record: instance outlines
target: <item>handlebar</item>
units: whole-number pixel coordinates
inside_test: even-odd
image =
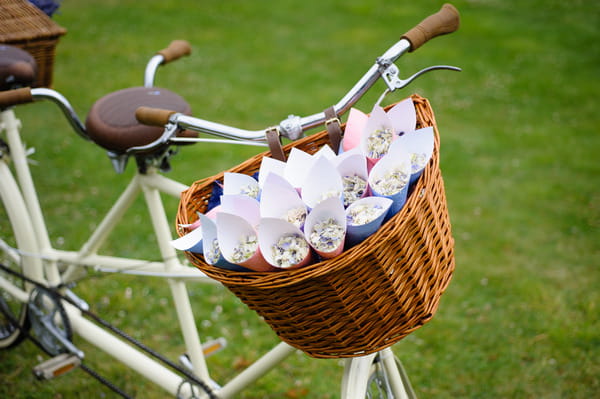
[[[333,108],[337,115],[342,115],[364,95],[380,77],[384,77],[391,91],[405,86],[417,76],[432,69],[460,69],[452,67],[429,67],[406,80],[397,79],[397,69],[393,63],[407,52],[412,52],[428,41],[438,36],[453,32],[458,29],[460,16],[458,10],[450,4],[444,4],[438,12],[426,18],[407,32],[379,58],[348,92]],[[170,125],[169,131],[174,132],[178,129],[186,129],[236,140],[265,141],[265,132],[271,128],[253,131],[233,127],[170,111],[143,107],[136,112],[136,117],[140,123],[161,126]],[[32,101],[39,97],[51,99],[58,103],[76,131],[82,136],[88,138],[85,129],[67,100],[58,93],[48,89],[20,89],[0,93],[0,108]],[[327,119],[324,112],[302,117],[291,115],[276,127],[282,135],[292,140],[300,138],[305,131],[323,124]],[[187,42],[178,40],[172,42],[167,48],[158,52],[148,64],[146,69],[145,86],[152,86],[155,69],[160,65],[170,62],[190,53],[191,49]],[[173,143],[180,141],[174,134],[164,134],[155,142],[144,148],[159,146],[168,142]],[[24,90],[30,90],[29,94]]]
[[[438,36],[453,32],[458,29],[460,17],[457,9],[452,4],[444,4],[438,12],[428,17],[404,34],[398,42],[388,49],[350,90],[334,107],[336,114],[341,115],[347,111],[361,98],[398,58],[407,52],[412,52],[428,41]],[[265,130],[251,131],[224,125],[171,111],[145,107],[136,111],[136,117],[140,123],[158,126],[173,124],[180,128],[192,130],[232,139],[258,140],[265,141]],[[278,124],[278,129],[282,135],[292,140],[298,139],[304,131],[322,124],[326,121],[326,115],[322,112],[310,116],[300,117],[292,115]],[[427,68],[405,81],[407,85],[416,76],[433,69],[460,69],[446,66]],[[169,141],[178,142],[177,138],[173,137]]]

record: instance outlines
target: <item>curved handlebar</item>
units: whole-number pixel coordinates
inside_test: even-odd
[[[334,105],[334,110],[338,115],[342,115],[365,94],[390,66],[401,56],[407,52],[413,51],[434,37],[455,31],[459,25],[459,14],[455,7],[446,3],[438,12],[426,18],[420,23],[409,31],[396,43],[386,51],[338,103]],[[265,130],[251,131],[232,127],[190,116],[163,110],[146,110],[142,112],[151,114],[153,123],[160,117],[162,122],[175,124],[178,128],[196,131],[233,139],[258,140],[265,140]],[[322,112],[310,116],[300,117],[292,115],[280,123],[279,128],[281,134],[292,140],[298,139],[304,131],[322,124],[326,121],[326,115]],[[432,67],[414,75],[407,81],[411,81],[417,76],[429,70],[438,69],[440,67]],[[141,118],[137,119],[142,123],[147,123]],[[452,67],[445,68],[458,70],[460,69]]]
[[[414,51],[428,41],[438,36],[454,32],[459,28],[460,18],[458,10],[452,5],[447,3],[443,5],[440,11],[426,18],[420,23],[404,34],[401,38],[408,40],[411,44],[410,52]]]
[[[446,3],[438,12],[428,17],[407,32],[381,56],[350,90],[333,108],[337,115],[342,115],[365,94],[384,73],[389,73],[390,67],[401,55],[415,50],[432,38],[456,31],[459,26],[459,14],[455,7]],[[174,135],[179,128],[206,133],[236,140],[246,140],[256,142],[265,140],[265,129],[253,131],[241,129],[166,110],[158,110],[141,106],[136,112],[136,117],[140,123],[161,126],[171,124],[171,130]],[[49,89],[37,88],[33,89],[25,88],[0,93],[0,109],[10,106],[34,101],[42,98],[52,100],[60,106],[74,128],[82,137],[88,139],[85,129],[67,100],[59,93]],[[326,121],[325,112],[303,117],[291,115],[279,124],[280,134],[292,140],[298,139],[304,131],[322,124]],[[191,49],[188,43],[182,40],[175,40],[167,47],[154,56],[147,67],[145,85],[153,83],[153,71],[158,65],[170,62],[190,53]],[[156,144],[164,144],[170,137],[161,137]],[[174,136],[172,142],[178,141]]]

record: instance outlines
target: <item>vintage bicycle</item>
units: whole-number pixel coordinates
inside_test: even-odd
[[[154,86],[154,77],[160,66],[189,54],[190,48],[185,41],[176,41],[152,57],[146,67],[143,87],[134,87],[109,94],[94,104],[84,125],[67,99],[58,92],[47,88],[29,88],[34,76],[34,67],[11,48],[2,48],[13,58],[0,66],[0,75],[10,82],[0,95],[1,120],[0,162],[0,348],[7,349],[18,344],[24,338],[30,338],[51,357],[33,370],[41,378],[51,378],[81,365],[84,353],[73,344],[72,336],[76,334],[177,397],[231,398],[297,350],[294,346],[281,342],[229,381],[220,384],[212,380],[206,361],[207,354],[223,345],[222,341],[204,342],[199,336],[188,291],[188,284],[199,282],[215,283],[205,273],[185,263],[170,243],[173,239],[160,193],[178,197],[189,187],[165,176],[175,146],[197,142],[233,142],[251,145],[267,145],[265,135],[270,129],[250,131],[190,116],[188,103],[175,93]],[[69,251],[53,248],[28,162],[28,155],[20,135],[21,124],[14,113],[17,105],[36,101],[51,101],[59,107],[76,133],[106,150],[116,171],[121,173],[129,160],[136,160],[137,171],[121,195],[79,250]],[[92,312],[74,285],[81,270],[87,268],[111,272],[163,278],[169,286],[187,353],[180,359],[183,365],[172,362],[121,331]],[[429,67],[404,80],[400,78],[394,62],[405,53],[415,50],[431,38],[458,29],[458,12],[452,5],[444,5],[439,12],[427,18],[386,51],[333,108],[335,115],[342,115],[382,77],[390,91],[405,87],[423,73],[436,69],[458,69],[446,66]],[[346,357],[344,374],[341,384],[341,398],[387,397],[392,398],[411,398],[415,396],[403,367],[388,346],[372,353]],[[145,199],[161,255],[161,261],[103,255],[98,252],[133,202],[140,195]],[[307,130],[326,123],[329,119],[323,111],[306,117],[292,116],[278,124],[277,132],[295,141]],[[193,132],[209,133],[221,138],[195,138]],[[137,122],[135,114],[141,105],[145,115],[137,114],[144,123]],[[120,389],[105,381],[117,394],[127,397]]]

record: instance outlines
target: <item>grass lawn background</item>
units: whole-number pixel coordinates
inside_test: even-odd
[[[395,346],[420,398],[591,398],[600,390],[599,288],[600,284],[600,177],[597,99],[600,64],[600,6],[592,1],[454,1],[461,14],[461,27],[456,34],[438,38],[398,62],[402,78],[434,63],[463,67],[463,73],[442,71],[424,75],[402,93],[391,94],[389,101],[397,101],[415,91],[431,100],[441,134],[441,162],[456,245],[456,272],[433,320]],[[174,39],[187,39],[193,47],[193,55],[162,68],[155,83],[182,94],[198,117],[256,130],[277,123],[289,114],[309,115],[336,103],[376,59],[407,30],[443,4],[438,1],[403,2],[363,1],[168,1],[64,0],[54,20],[69,31],[57,47],[53,87],[65,95],[83,118],[95,100],[111,91],[143,83],[143,69],[150,56]],[[73,134],[54,106],[42,103],[19,108],[27,144],[36,148],[34,171],[54,243],[70,248],[82,243],[132,175],[133,163],[123,175],[115,175],[103,151]],[[142,341],[175,359],[183,351],[168,297],[170,291],[158,281],[124,277],[88,279],[75,288],[97,312]],[[231,345],[208,362],[219,382],[277,342],[269,328],[221,287],[191,286],[190,290],[201,336],[225,336]],[[68,398],[113,397],[111,393],[80,370],[46,384],[35,380],[31,372],[40,352],[28,342],[11,351],[0,353],[0,396],[20,398]],[[338,398],[341,363],[335,360],[313,360],[299,353],[243,394],[241,398]],[[187,183],[230,167],[258,151],[254,148],[197,145],[184,148],[174,160],[171,176]],[[86,352],[86,363],[138,398],[164,398],[164,392],[75,339]],[[110,252],[154,256],[155,248],[144,209],[138,203],[118,232],[128,238],[110,242]],[[384,87],[381,83],[357,107],[367,112]],[[172,216],[178,202],[167,200]]]

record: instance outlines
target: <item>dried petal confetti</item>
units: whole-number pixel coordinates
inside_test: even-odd
[[[374,159],[378,159],[387,153],[390,145],[393,139],[393,133],[392,129],[388,128],[380,128],[371,133],[367,138],[366,143],[367,151],[366,155],[370,158]]]
[[[367,224],[374,220],[382,214],[385,210],[382,206],[378,204],[373,204],[365,203],[363,204],[358,204],[350,209],[347,213],[347,220],[349,225],[354,225],[354,226]]]
[[[351,176],[343,176],[342,179],[344,189],[343,193],[344,203],[345,208],[359,199],[365,194],[367,187],[367,181],[359,176],[355,175]]]
[[[218,261],[220,257],[220,253],[218,241],[216,237],[212,240],[212,241],[206,248],[204,254],[206,261],[210,264],[214,264]]]
[[[423,153],[410,153],[411,167],[411,173],[415,173],[419,171],[425,167],[427,163],[429,158],[427,154]]]
[[[306,209],[303,205],[302,207],[289,208],[283,217],[283,219],[293,224],[299,228],[304,224],[307,214]]]
[[[382,195],[392,195],[402,190],[406,185],[409,181],[410,175],[406,173],[401,169],[393,169],[385,173],[380,177],[374,180],[372,187],[378,193]]]
[[[334,218],[327,218],[329,219],[316,223],[310,233],[310,242],[316,250],[324,252],[330,252],[338,248],[342,242],[345,232],[344,227],[339,224]]]
[[[241,238],[237,246],[233,250],[232,257],[232,261],[236,263],[241,263],[247,260],[252,257],[255,253],[258,247],[258,241],[256,235],[249,235]]]
[[[257,199],[259,194],[259,189],[258,185],[251,184],[249,185],[241,186],[239,189],[239,194],[248,196],[252,198]]]
[[[300,234],[287,234],[279,238],[276,243],[272,247],[272,258],[276,265],[283,268],[288,268],[302,262],[307,256],[309,251],[309,247],[307,242]]]
[[[329,190],[322,193],[321,194],[319,198],[319,202],[323,201],[329,198],[341,197],[341,192],[337,190]]]

